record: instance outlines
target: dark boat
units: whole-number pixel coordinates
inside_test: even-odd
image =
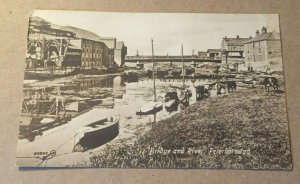
[[[116,116],[115,117],[111,117],[99,120],[81,128],[75,132],[75,140],[73,151],[76,152],[81,152],[101,146],[114,139],[119,133],[119,118],[120,117]]]

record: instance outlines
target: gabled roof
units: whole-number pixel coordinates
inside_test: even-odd
[[[245,42],[246,43],[250,43],[259,41],[268,40],[280,40],[280,34],[278,33],[273,32],[269,32],[267,33],[261,34]]]
[[[226,37],[222,39],[225,41],[227,46],[243,46],[245,42],[251,39],[252,38],[226,38]]]

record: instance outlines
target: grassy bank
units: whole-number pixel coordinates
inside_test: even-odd
[[[218,169],[222,168],[243,169],[291,169],[291,159],[285,98],[283,93],[274,95],[265,93],[262,89],[257,88],[253,89],[238,90],[235,94],[231,94],[207,99],[196,103],[179,113],[167,119],[154,123],[150,131],[140,138],[132,145],[124,145],[118,148],[108,147],[105,151],[91,157],[91,162],[94,167],[119,167],[142,168],[213,168]]]

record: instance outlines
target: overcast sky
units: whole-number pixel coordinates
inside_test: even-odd
[[[211,14],[189,13],[116,13],[94,12],[68,11],[57,11],[37,10],[31,16],[38,16],[47,20],[55,24],[73,26],[91,31],[103,37],[116,37],[118,41],[124,41],[128,48],[128,55],[135,55],[138,49],[140,54],[151,55],[151,38],[154,38],[154,49],[155,55],[181,55],[181,44],[184,44],[184,55],[191,55],[193,49],[195,52],[202,51],[213,48],[220,48],[221,42],[223,37],[237,37],[235,36],[245,37],[254,36],[257,29],[261,29],[262,26],[266,26],[270,31],[275,31],[279,32],[278,16],[273,14],[266,15],[252,14]]]

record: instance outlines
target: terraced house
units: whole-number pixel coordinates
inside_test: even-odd
[[[256,36],[253,38],[249,40],[244,43],[245,57],[245,63],[248,68],[248,70],[263,71],[282,71],[282,54],[281,49],[280,34],[276,32],[267,32],[267,28],[264,26],[261,30],[261,34],[258,29],[256,32]]]

